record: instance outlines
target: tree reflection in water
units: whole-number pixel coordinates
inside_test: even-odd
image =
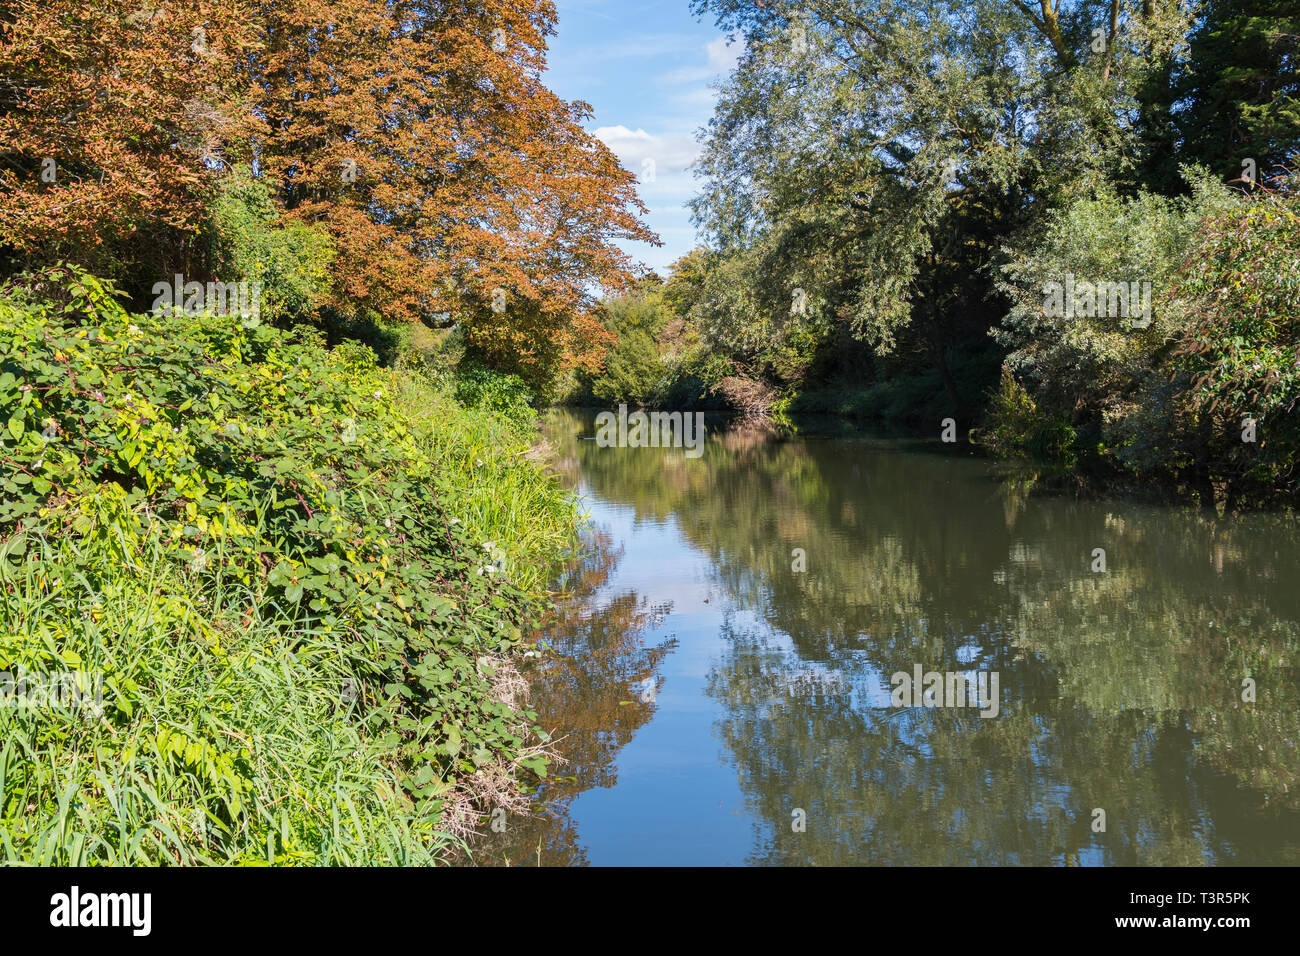
[[[650,605],[646,599],[628,591],[609,593],[602,590],[623,554],[603,531],[592,531],[585,554],[568,574],[568,588],[553,618],[532,637],[547,646],[539,663],[527,673],[539,725],[551,734],[565,763],[552,769],[537,791],[533,813],[508,817],[505,832],[493,832],[489,824],[470,847],[477,863],[486,865],[501,864],[585,865],[588,860],[569,812],[573,800],[585,790],[616,785],[616,754],[653,715],[655,704],[644,691],[648,681],[659,687],[656,671],[661,660],[677,645],[671,638],[649,647],[645,643],[646,631],[665,620],[672,604]]]
[[[891,442],[837,439],[781,440],[715,431],[701,460],[688,462],[675,450],[596,448],[579,419],[560,417],[551,430],[565,466],[599,500],[675,530],[683,553],[707,556],[718,593],[707,695],[717,709],[705,718],[720,742],[719,759],[734,766],[755,836],[747,858],[755,863],[1048,864],[1300,863],[1300,536],[1291,514],[1239,514],[1047,493],[1034,473],[1012,473],[967,455]],[[655,712],[649,705],[621,706],[672,645],[641,646],[654,606],[676,598],[655,576],[622,577],[620,594],[606,595],[553,631],[559,655],[544,668],[535,703],[575,761],[548,784],[551,805],[564,808],[585,788],[614,785],[616,753]],[[1001,713],[991,720],[959,709],[890,709],[889,674],[918,664],[937,671],[997,670],[1001,679]],[[525,838],[543,844],[543,862],[583,861],[584,853],[562,811]],[[609,551],[586,571],[588,594],[597,590],[617,558]],[[1091,830],[1095,807],[1106,810],[1106,832]],[[1107,571],[1090,569],[1096,548],[1106,549]],[[806,811],[807,831],[792,832],[791,813]],[[1256,702],[1242,701],[1245,677],[1259,688]],[[807,553],[806,573],[791,567],[796,547]]]

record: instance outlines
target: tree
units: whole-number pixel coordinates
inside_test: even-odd
[[[743,34],[747,53],[726,85],[707,135],[701,167],[707,183],[694,211],[724,263],[740,256],[754,260],[745,289],[727,288],[737,307],[713,311],[717,339],[736,339],[722,318],[767,340],[819,318],[827,335],[840,322],[882,354],[896,349],[905,330],[920,317],[930,326],[905,346],[927,354],[956,393],[943,367],[954,342],[981,336],[996,314],[990,270],[1001,242],[1036,224],[1043,211],[1116,177],[1129,178],[1140,154],[1132,116],[1141,114],[1139,95],[1168,58],[1188,16],[1178,4],[1150,4],[1131,14],[1114,3],[924,0],[814,0],[800,4],[746,0],[695,0],[695,10],[714,13],[721,27]],[[963,330],[941,327],[954,319],[964,324],[973,304],[978,318]],[[794,291],[803,290],[803,310],[789,308]]]
[[[1185,332],[1188,306],[1175,291],[1177,273],[1187,267],[1202,220],[1229,212],[1239,201],[1232,191],[1202,171],[1188,171],[1188,196],[1169,198],[1143,190],[1136,196],[1122,196],[1117,188],[1105,189],[1046,214],[1043,231],[1013,250],[999,286],[1012,305],[994,335],[1010,350],[1006,360],[1046,421],[1092,434],[1091,448],[1100,440],[1126,464],[1138,471],[1175,470],[1196,459],[1196,429],[1180,419],[1182,381],[1175,387],[1166,360],[1172,344]],[[994,415],[993,430],[1008,423]]]
[[[1300,3],[1275,0],[1208,0],[1203,18],[1191,36],[1187,63],[1177,82],[1181,103],[1172,117],[1180,137],[1183,162],[1201,162],[1226,179],[1240,179],[1245,161],[1253,160],[1257,184],[1276,171],[1300,145]]]
[[[320,229],[333,249],[330,294],[320,303],[346,319],[420,320],[439,327],[462,322],[471,346],[491,365],[516,368],[540,386],[566,365],[598,366],[604,341],[590,312],[597,288],[617,292],[635,277],[635,264],[616,244],[623,239],[658,241],[643,224],[633,176],[583,125],[591,108],[560,99],[542,83],[547,37],[554,32],[557,13],[549,0],[273,0],[252,5],[232,0],[150,6],[140,0],[29,2],[18,3],[4,26],[5,57],[0,84],[0,265],[12,270],[68,257],[120,282],[138,297],[173,272],[200,273],[230,266],[210,258],[209,226],[221,225],[217,184],[234,164],[246,164],[269,193],[282,226]],[[49,160],[58,178],[42,179]]]
[[[196,2],[153,6],[140,0],[102,0],[93,4],[68,0],[28,0],[9,5],[0,27],[0,270],[7,273],[64,258],[144,288],[171,271],[187,271],[203,255],[198,237],[242,87],[232,65],[252,44],[253,31],[239,2]]]
[[[617,239],[655,239],[636,217],[645,210],[634,194],[634,178],[602,143],[582,128],[590,107],[561,100],[541,83],[546,37],[554,31],[556,13],[550,2],[355,0],[342,4],[298,0],[263,4],[260,13],[264,44],[248,61],[249,78],[260,92],[247,124],[254,156],[280,193],[291,218],[323,226],[335,238],[337,299],[393,318],[418,319],[435,326],[464,322],[469,344],[488,362],[540,382],[552,376],[565,352],[579,364],[599,361],[579,348],[593,324],[577,318],[592,306],[592,285],[619,290],[633,277],[633,262],[614,244]]]

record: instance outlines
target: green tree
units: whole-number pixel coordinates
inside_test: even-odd
[[[1129,199],[1110,186],[1048,214],[1041,230],[1014,248],[999,287],[1013,304],[994,336],[1010,350],[1007,360],[1012,371],[1026,384],[1043,413],[1077,427],[1106,425],[1119,444],[1119,433],[1132,431],[1124,422],[1136,415],[1145,423],[1150,404],[1137,401],[1154,379],[1169,380],[1159,362],[1184,323],[1185,309],[1168,295],[1174,275],[1190,251],[1202,218],[1233,206],[1234,196],[1203,173],[1189,177],[1194,196],[1172,200],[1145,191]],[[1121,282],[1129,292],[1137,282],[1137,295],[1112,304],[1106,286]]]
[[[591,381],[592,396],[603,402],[643,405],[651,401],[664,380],[666,369],[657,343],[666,323],[661,294],[655,283],[642,285],[627,296],[606,300],[604,307],[606,325],[617,337],[617,344],[607,353],[603,373]]]
[[[1187,26],[1187,13],[1179,5],[1148,5],[1133,13],[1114,4],[938,0],[817,0],[802,4],[745,0],[697,0],[694,8],[744,36],[746,53],[722,92],[700,162],[706,185],[694,208],[719,255],[718,276],[701,316],[703,334],[712,342],[743,355],[750,343],[826,343],[840,322],[883,355],[900,347],[926,355],[961,408],[946,360],[954,346],[980,339],[992,316],[990,267],[1002,241],[1037,221],[1044,211],[1117,176],[1130,177],[1140,150],[1132,121],[1153,72],[1161,71]],[[928,326],[908,341],[902,337],[918,317]]]
[[[1172,116],[1180,139],[1183,160],[1203,163],[1228,180],[1241,177],[1245,160],[1253,160],[1257,169],[1257,183],[1287,161],[1300,144],[1300,4],[1290,0],[1207,0],[1202,18],[1190,37],[1187,63],[1177,82],[1182,105]]]
[[[333,245],[328,234],[299,222],[278,223],[280,215],[264,180],[253,179],[247,166],[240,166],[222,180],[212,207],[209,231],[214,271],[226,281],[244,280],[262,283],[262,312],[270,319],[312,319],[313,310],[328,294]]]

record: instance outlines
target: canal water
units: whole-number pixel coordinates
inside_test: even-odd
[[[563,611],[542,633],[543,657],[532,673],[533,705],[567,763],[552,770],[537,794],[535,812],[472,844],[478,862],[547,865],[764,864],[1063,865],[1299,864],[1300,853],[1300,539],[1294,519],[1278,514],[1221,515],[1206,509],[1085,496],[946,444],[854,437],[781,439],[742,430],[712,429],[700,458],[678,449],[600,447],[590,416],[553,411],[545,422],[560,472],[591,513],[586,557],[564,577]],[[897,674],[923,678],[910,698]],[[983,701],[958,692],[983,684]]]

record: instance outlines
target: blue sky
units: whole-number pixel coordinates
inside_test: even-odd
[[[640,197],[651,210],[646,222],[664,240],[661,248],[642,243],[626,243],[623,247],[641,261],[665,275],[667,265],[697,244],[687,203],[696,190],[696,181],[689,167],[700,151],[695,135],[711,116],[717,93],[710,87],[727,74],[739,54],[739,44],[729,44],[710,18],[701,22],[691,15],[688,0],[558,0],[558,35],[550,39],[546,83],[562,98],[590,103],[595,113],[587,127],[613,150],[626,168],[638,176]],[[653,178],[647,161],[653,161]]]

